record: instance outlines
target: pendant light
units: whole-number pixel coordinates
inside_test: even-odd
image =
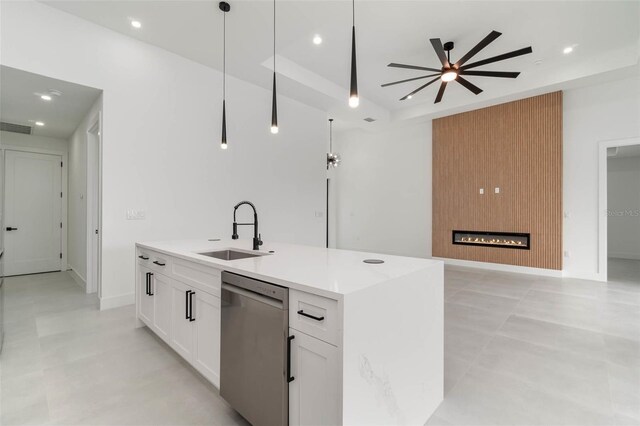
[[[219,3],[219,7],[223,14],[223,97],[222,120],[221,149],[227,149],[226,120],[226,13],[230,11],[230,7],[229,3],[223,1]]]
[[[272,101],[272,109],[271,132],[273,134],[277,134],[279,130],[278,127],[277,110],[276,87],[276,0],[273,0],[273,78]]]
[[[355,19],[355,0],[352,0],[352,43],[351,66],[351,77],[350,92],[349,105],[351,108],[355,108],[359,106],[359,99],[357,83],[357,77],[356,54],[356,46]]]
[[[329,152],[327,155],[327,171],[332,165],[332,167],[337,168],[341,160],[340,155],[336,153],[333,153],[332,146],[332,127],[333,119],[329,119],[330,129],[330,145]]]

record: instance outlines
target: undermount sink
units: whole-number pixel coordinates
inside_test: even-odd
[[[198,253],[199,254],[205,256],[216,258],[227,261],[247,258],[258,257],[266,255],[266,253],[252,253],[246,252],[227,249],[228,250],[223,250],[210,252]]]

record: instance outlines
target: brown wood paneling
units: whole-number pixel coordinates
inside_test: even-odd
[[[562,91],[433,120],[433,256],[441,257],[561,270],[562,266]],[[452,245],[452,233],[453,229],[482,231],[527,232],[531,234],[531,250]],[[496,187],[500,188],[500,194],[493,193]],[[479,194],[480,187],[485,189],[484,195]]]

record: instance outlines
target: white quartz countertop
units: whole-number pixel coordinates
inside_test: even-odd
[[[345,250],[279,243],[265,242],[260,249],[264,256],[227,261],[198,254],[203,252],[229,249],[227,248],[253,251],[251,239],[210,241],[205,239],[136,243],[137,246],[223,270],[240,274],[296,289],[340,300],[345,295],[442,263],[438,260],[406,257]],[[365,264],[362,260],[371,258],[384,260],[384,264]]]

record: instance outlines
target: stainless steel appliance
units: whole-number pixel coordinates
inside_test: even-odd
[[[231,273],[222,272],[222,297],[220,395],[237,411],[254,426],[267,425],[288,425],[288,383],[294,379],[290,377],[290,341],[288,335],[288,289],[283,287]]]

